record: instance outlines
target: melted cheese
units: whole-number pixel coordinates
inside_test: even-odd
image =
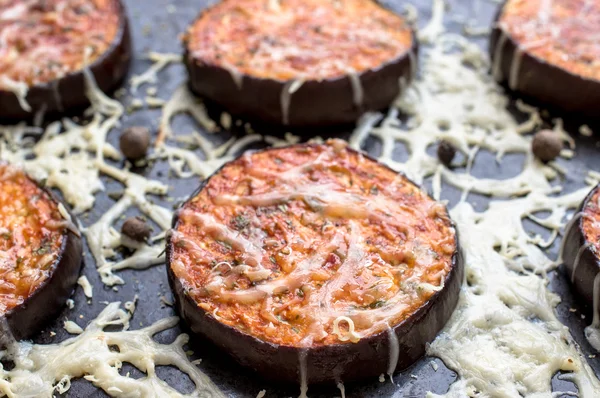
[[[62,394],[70,390],[70,381],[81,376],[114,397],[181,397],[204,396],[214,398],[226,397],[198,368],[190,363],[183,348],[189,338],[184,334],[180,335],[170,344],[160,344],[153,339],[154,335],[177,325],[178,321],[176,317],[166,318],[140,330],[129,330],[129,322],[133,313],[122,310],[117,302],[110,304],[83,330],[71,321],[64,323],[67,330],[78,335],[57,344],[38,345],[27,342],[15,343],[11,346],[10,357],[8,352],[0,352],[0,360],[9,358],[16,364],[12,370],[5,370],[0,363],[0,394],[9,397],[52,397],[56,393]],[[188,376],[196,386],[191,395],[183,395],[158,377],[155,370],[158,365],[163,366],[171,365],[177,368]],[[145,373],[145,377],[136,379],[119,374],[119,370],[124,362],[129,363]],[[103,331],[107,326],[122,327],[121,331]],[[113,350],[114,346],[118,347],[118,351]]]
[[[585,335],[589,343],[598,351],[600,351],[600,310],[599,306],[600,298],[600,271],[596,276],[594,280],[593,289],[593,318],[592,322],[590,326],[586,327],[585,331]]]
[[[188,89],[186,84],[182,84],[174,93],[164,106],[162,111],[162,115],[159,130],[159,134],[156,140],[156,146],[161,147],[166,139],[171,138],[173,134],[170,126],[171,120],[175,115],[182,113],[188,113],[209,132],[215,131],[216,127],[216,123],[208,117],[204,106]]]
[[[295,79],[287,82],[282,88],[280,98],[280,102],[282,117],[282,125],[289,125],[289,112],[291,104],[291,99],[293,94],[303,85],[304,81],[301,79]]]
[[[64,322],[64,329],[70,334],[79,334],[83,333],[83,329],[73,321],[68,320]]]
[[[337,336],[339,340],[343,342],[348,341],[355,343],[359,341],[361,337],[358,333],[355,332],[355,328],[354,323],[350,317],[344,316],[338,316],[333,322],[333,333]],[[342,332],[339,328],[340,322],[345,322],[348,327],[348,332]]]
[[[77,281],[78,285],[82,287],[84,294],[88,299],[93,297],[93,287],[85,275],[84,275],[77,279]]]
[[[28,102],[26,98],[29,91],[29,86],[24,82],[20,81],[16,81],[5,75],[1,75],[0,78],[0,87],[5,90],[12,92],[16,97],[22,109],[30,113],[32,109]]]
[[[393,384],[393,375],[396,368],[400,353],[400,349],[398,339],[398,337],[392,328],[388,326],[387,332],[389,347],[390,345],[389,354],[389,363],[387,373],[390,378],[390,380]]]
[[[418,37],[420,42],[427,44],[431,44],[435,42],[438,37],[445,31],[444,20],[444,16],[445,0],[433,0],[432,13],[431,19],[426,26],[418,31]]]
[[[181,220],[201,228],[215,239],[226,243],[230,245],[235,249],[243,253],[243,260],[247,263],[255,270],[264,271],[268,272],[262,273],[260,278],[253,278],[253,281],[263,280],[267,278],[270,274],[262,264],[263,251],[260,245],[250,241],[237,232],[232,230],[214,219],[211,215],[205,214],[201,214],[185,209],[179,215]],[[174,234],[175,242],[178,242],[177,237],[181,234]],[[248,272],[243,273],[248,274]]]
[[[182,63],[182,58],[181,54],[167,53],[149,52],[146,58],[154,63],[147,70],[139,75],[135,75],[130,78],[130,89],[134,94],[140,86],[144,84],[155,84],[158,80],[157,74],[167,66],[173,63]]]

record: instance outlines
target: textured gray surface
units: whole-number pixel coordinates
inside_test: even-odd
[[[82,326],[98,314],[104,306],[101,301],[129,301],[136,293],[140,298],[137,310],[132,321],[132,328],[148,325],[157,320],[173,314],[170,307],[161,306],[159,295],[170,296],[165,269],[162,265],[143,271],[124,271],[119,274],[127,283],[116,292],[103,286],[94,268],[94,261],[86,249],[84,272],[94,287],[93,303],[88,304],[80,288],[75,296],[76,307],[72,310],[65,309],[55,322],[43,331],[35,340],[42,343],[59,342],[68,336],[61,326],[65,318],[75,320]],[[134,39],[135,55],[132,73],[142,73],[151,63],[143,59],[148,50],[163,52],[181,52],[178,36],[208,2],[201,0],[148,0],[142,1],[126,0]],[[392,385],[389,381],[346,385],[346,397],[424,397],[427,391],[444,394],[457,375],[445,367],[439,359],[423,358],[411,368],[397,375]],[[208,343],[193,336],[189,348],[196,353],[194,358],[202,358],[201,368],[231,397],[255,397],[260,390],[267,389],[267,397],[298,396],[299,386],[273,386],[235,363]],[[557,309],[560,319],[567,324],[586,355],[591,354],[591,349],[582,337],[583,329],[590,320],[589,309],[576,305],[563,274],[559,272],[552,275],[551,287],[564,299]],[[568,192],[580,186],[587,169],[600,170],[600,159],[595,139],[576,137],[578,142],[577,157],[569,162],[560,161],[569,171],[569,176],[562,183]],[[491,154],[482,152],[477,157],[473,171],[477,177],[507,178],[519,173],[523,158],[519,155],[506,156],[502,164],[497,164]],[[493,2],[474,2],[453,0],[450,15],[476,16],[480,25],[488,25],[492,20],[497,4]],[[145,175],[167,181],[171,187],[170,195],[177,198],[188,196],[201,181],[169,179],[164,163],[158,163],[149,168],[138,171]],[[185,72],[181,64],[168,68],[159,74],[160,79],[158,96],[167,99],[176,87],[186,79]],[[121,191],[121,185],[106,178],[106,191],[99,194],[95,208],[81,220],[85,226],[91,224],[115,202],[107,194]],[[161,110],[144,110],[124,116],[123,127],[145,124],[156,132]],[[162,366],[157,372],[163,379],[184,393],[193,389],[190,380],[178,371]],[[87,382],[77,380],[66,395],[70,397],[102,397],[106,395]],[[313,397],[340,396],[332,381],[331,387],[310,388],[309,395]],[[188,132],[192,127],[197,128],[187,116],[177,116],[174,121],[174,131]],[[420,26],[429,19],[430,1],[415,1],[420,11]],[[157,338],[163,342],[171,342],[185,327],[161,333]],[[480,210],[486,207],[487,198],[471,194],[468,199]],[[365,149],[373,154],[378,152],[378,143],[369,140]],[[563,391],[573,385],[554,379],[555,388]],[[443,195],[452,202],[457,199],[455,190],[448,188]],[[596,372],[600,375],[600,359],[588,359]],[[393,8],[402,11],[401,1],[384,1]],[[449,30],[460,31],[460,25],[448,18]],[[212,138],[224,142],[232,133],[222,133]],[[126,365],[122,372],[131,371],[135,378],[140,376],[140,372]],[[108,138],[115,144],[120,131],[113,131]],[[399,159],[407,157],[404,149],[399,147],[396,153]],[[436,373],[430,364],[432,360],[440,366]],[[555,256],[559,247],[555,244],[550,251]],[[483,46],[487,45],[485,39],[476,39]],[[55,331],[57,336],[51,337],[49,331]],[[577,312],[570,312],[569,308],[576,308]],[[167,207],[173,204],[164,202]]]

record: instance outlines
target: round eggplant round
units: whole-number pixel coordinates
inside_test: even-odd
[[[587,2],[583,0],[570,1],[567,8],[563,1],[547,2],[543,0],[522,1],[516,0],[507,0],[500,8],[495,21],[490,39],[490,51],[492,62],[492,74],[497,81],[504,83],[513,91],[527,98],[560,111],[567,111],[598,119],[597,105],[600,101],[600,49],[594,36],[600,33],[597,27],[589,20],[600,13],[600,5],[596,2]]]
[[[269,0],[225,0],[202,12],[184,37],[184,59],[188,71],[190,91],[216,103],[235,116],[275,126],[288,126],[292,128],[320,127],[353,123],[366,111],[380,110],[389,106],[414,76],[417,65],[418,44],[413,31],[403,19],[373,1],[345,0],[339,2],[339,9],[333,9],[334,3],[298,0],[281,2],[277,10],[269,9]],[[251,18],[269,21],[290,21],[283,24],[249,21],[246,31],[240,17],[243,9]],[[359,31],[382,37],[373,42],[359,34],[351,39],[345,32]],[[361,46],[375,53],[380,50],[383,56],[368,56],[354,50]],[[221,22],[227,18],[234,19],[225,25]],[[224,26],[234,27],[222,34]],[[336,28],[338,36],[329,37]],[[356,11],[362,7],[364,12]]]
[[[463,259],[456,230],[444,206],[434,201],[409,180],[384,165],[334,139],[324,144],[304,144],[246,154],[224,166],[207,180],[176,213],[167,244],[168,279],[175,298],[177,310],[193,332],[211,341],[239,362],[271,380],[306,385],[329,382],[346,382],[375,377],[408,367],[425,353],[426,344],[432,341],[454,311],[463,279]],[[413,277],[420,266],[430,282]],[[434,236],[445,243],[442,250],[431,243]],[[423,265],[426,257],[431,266]]]
[[[9,90],[0,86],[0,119],[10,120],[25,119],[31,119],[39,112],[46,115],[66,113],[91,104],[86,94],[86,78],[83,70],[79,67],[70,67],[50,59],[47,68],[63,68],[63,71],[46,79],[40,79],[29,76],[28,79],[38,79],[29,84],[11,79],[17,85],[22,85],[26,93],[24,97],[26,105],[13,90]],[[100,90],[107,92],[114,90],[123,80],[128,72],[131,58],[132,46],[128,19],[124,5],[118,0],[111,0],[112,9],[107,12],[115,12],[118,20],[115,28],[114,37],[107,45],[106,49],[90,60],[89,64],[86,68],[93,76]],[[77,18],[84,18],[87,0],[54,0],[49,3],[71,2],[64,12],[76,12]],[[80,54],[85,54],[89,46],[84,43],[78,43],[82,46]],[[39,73],[43,73],[42,59],[38,59]],[[5,73],[0,70],[0,81],[5,78]],[[52,50],[52,44],[48,44],[45,48]],[[31,109],[24,109],[28,104]],[[29,17],[26,13],[24,18]],[[99,27],[103,25],[96,23]]]
[[[75,219],[52,193],[40,187],[19,168],[6,164],[0,164],[0,238],[2,257],[0,263],[0,323],[3,329],[7,329],[15,340],[29,338],[55,317],[63,307],[73,291],[82,265],[82,243],[79,231],[75,225]]]
[[[594,302],[594,292],[600,288],[600,185],[597,185],[586,197],[566,228],[561,249],[561,257],[564,263],[567,274],[576,292],[585,303],[591,305],[597,312],[600,301]]]

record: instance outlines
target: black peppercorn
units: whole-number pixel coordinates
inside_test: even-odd
[[[437,150],[437,155],[439,159],[446,167],[450,167],[451,164],[456,154],[456,148],[448,141],[443,140],[439,142]]]
[[[152,229],[146,222],[143,218],[138,216],[139,217],[130,217],[126,219],[121,229],[122,234],[136,241],[142,242],[147,240],[151,236]]]
[[[121,151],[125,157],[131,160],[138,160],[145,157],[150,144],[150,132],[146,127],[138,126],[127,128],[120,136],[120,147]]]
[[[547,162],[555,159],[560,153],[563,148],[563,143],[561,137],[553,131],[549,130],[541,130],[534,135],[532,142],[532,151],[534,155],[543,162]]]

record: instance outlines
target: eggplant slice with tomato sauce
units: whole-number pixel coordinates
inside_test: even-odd
[[[346,0],[332,1],[310,0],[224,0],[202,12],[184,36],[185,60],[190,79],[189,84],[192,91],[217,103],[236,116],[273,125],[288,125],[292,127],[317,127],[355,122],[362,113],[369,110],[378,110],[388,107],[412,78],[416,67],[417,43],[412,30],[404,19],[371,0]]]
[[[131,56],[131,40],[125,8],[119,0],[56,0],[34,1],[8,0],[0,3],[0,33],[2,40],[0,47],[0,119],[31,119],[38,112],[52,114],[61,113],[88,105],[89,101],[86,95],[84,68],[89,69],[101,90],[107,92],[116,88],[124,78],[128,70]]]
[[[82,265],[82,244],[79,232],[72,217],[61,203],[50,193],[36,184],[21,169],[3,162],[0,167],[0,335],[8,329],[15,339],[29,338],[56,316],[72,293]]]
[[[406,368],[424,354],[426,344],[434,339],[455,309],[463,276],[463,262],[456,231],[444,205],[435,201],[405,177],[363,154],[348,148],[344,141],[332,140],[324,144],[303,144],[248,153],[225,165],[202,184],[197,192],[177,211],[167,245],[168,275],[179,313],[194,332],[210,340],[233,356],[236,360],[267,378],[285,382],[300,382],[305,389],[308,384],[364,379]]]
[[[492,60],[492,73],[497,81],[506,83],[510,89],[529,98],[563,111],[574,112],[598,119],[598,105],[600,101],[600,2],[581,0],[507,0],[499,10],[491,36],[490,49]]]
[[[567,273],[576,292],[585,303],[593,308],[594,320],[600,315],[600,211],[600,185],[598,185],[585,198],[580,207],[566,227],[561,249],[561,257],[564,262]]]

